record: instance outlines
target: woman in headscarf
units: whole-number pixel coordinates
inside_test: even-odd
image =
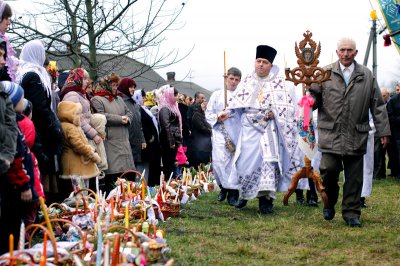
[[[70,101],[82,104],[81,127],[82,129],[88,139],[88,140],[92,140],[97,144],[101,143],[103,140],[96,130],[90,125],[91,115],[90,107],[90,103],[87,97],[85,89],[89,81],[89,74],[85,69],[81,68],[76,68],[78,69],[71,70],[61,91],[60,97],[61,101]]]
[[[62,136],[60,123],[55,113],[51,108],[51,84],[50,77],[43,65],[46,57],[43,43],[39,40],[33,40],[26,43],[21,50],[20,59],[20,66],[19,66],[16,79],[24,90],[24,94],[26,99],[32,102],[33,109],[32,112],[32,120],[35,126],[37,133],[37,137],[42,146],[43,152],[42,154],[36,144],[32,150],[37,156],[41,173],[44,179],[45,191],[49,193],[54,193],[53,196],[61,195],[58,190],[56,174],[60,171],[59,162],[61,151],[61,142]],[[48,195],[47,198],[51,203],[52,199],[48,199],[53,195]],[[53,200],[59,200],[58,198],[53,198]]]
[[[159,99],[159,110],[160,136],[160,140],[162,151],[163,170],[167,179],[174,172],[176,155],[178,146],[182,145],[182,140],[181,127],[182,129],[181,115],[178,108],[177,101],[178,92],[172,87],[166,85],[160,88]]]
[[[0,71],[0,81],[6,80],[15,82],[16,78],[16,70],[18,65],[18,61],[16,57],[16,52],[12,47],[7,36],[5,34],[9,27],[11,23],[12,11],[11,7],[6,3],[4,1],[0,0],[0,44],[5,51],[4,58],[6,62],[4,67]]]
[[[117,178],[125,171],[135,169],[135,167],[131,147],[129,141],[129,127],[132,120],[133,122],[133,115],[125,104],[123,99],[119,95],[117,90],[119,81],[119,75],[112,74],[100,79],[94,86],[95,91],[94,96],[91,100],[92,105],[96,112],[104,114],[107,119],[106,129],[107,135],[105,142],[104,141],[107,156],[108,168],[105,172],[105,189],[108,194],[111,191]]]
[[[140,106],[134,101],[132,97],[134,93],[136,85],[135,81],[130,78],[124,78],[119,82],[118,90],[121,94],[121,96],[133,116],[129,126],[129,140],[132,151],[136,169],[142,173],[144,169],[142,162],[141,153],[142,150],[146,149],[146,142],[144,137],[142,128],[141,119]]]
[[[149,186],[154,186],[159,185],[159,179],[161,171],[161,154],[159,138],[159,133],[158,122],[156,118],[144,104],[144,98],[147,94],[142,90],[136,90],[134,93],[133,98],[137,104],[141,106],[140,110],[142,127],[143,132],[146,143],[147,144],[146,149],[143,149],[141,155],[142,162],[146,171],[145,174]]]

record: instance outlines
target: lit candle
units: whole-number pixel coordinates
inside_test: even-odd
[[[14,245],[14,238],[13,234],[10,234],[9,237],[9,249],[10,257],[13,257]]]
[[[24,250],[25,242],[25,226],[24,222],[21,222],[20,231],[19,241],[19,245],[18,249],[20,250]]]
[[[47,208],[44,202],[44,199],[41,197],[39,197],[40,204],[44,217],[46,224],[48,228],[48,229],[52,235],[53,237],[54,235],[54,234],[50,221],[47,211]]]
[[[125,227],[129,229],[129,218],[128,207],[130,203],[129,201],[128,203],[125,207]]]

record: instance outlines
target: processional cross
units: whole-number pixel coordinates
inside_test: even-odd
[[[303,84],[303,96],[308,91],[313,83],[320,85],[325,81],[329,80],[331,75],[331,69],[326,70],[318,66],[321,49],[320,43],[316,44],[316,42],[311,39],[312,33],[308,30],[303,34],[304,38],[299,44],[295,43],[295,53],[298,59],[297,62],[299,67],[295,67],[292,71],[290,68],[286,68],[285,71],[286,80],[291,81],[296,85]],[[323,201],[324,207],[327,207],[328,199],[321,181],[320,174],[311,167],[311,161],[306,155],[304,158],[305,166],[293,175],[290,187],[284,197],[283,204],[288,205],[289,197],[294,193],[301,178],[307,178],[313,180],[319,193]]]

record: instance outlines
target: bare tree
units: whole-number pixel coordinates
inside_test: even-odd
[[[145,64],[154,69],[164,67],[180,61],[188,55],[179,56],[179,51],[175,49],[167,52],[160,52],[160,44],[166,40],[166,32],[176,30],[182,26],[177,23],[177,19],[183,10],[185,2],[161,0],[148,0],[144,1],[132,0],[54,0],[50,5],[48,0],[42,2],[35,2],[36,6],[41,8],[37,11],[30,11],[14,20],[9,33],[13,36],[12,41],[17,48],[22,46],[25,42],[35,39],[42,39],[46,44],[48,53],[56,57],[67,57],[72,60],[74,68],[84,65],[88,70],[92,79],[96,79],[98,76],[124,66],[118,63],[123,56],[129,56]],[[110,56],[98,58],[98,54],[106,54]],[[147,70],[141,69],[141,73]]]

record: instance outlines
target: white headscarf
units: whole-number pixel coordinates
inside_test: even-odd
[[[17,82],[20,84],[25,74],[29,72],[33,72],[39,75],[41,81],[47,92],[47,96],[51,98],[51,82],[49,74],[43,66],[46,58],[44,44],[39,40],[33,40],[26,43],[23,47],[20,56],[20,64],[17,73]]]
[[[143,110],[147,113],[152,120],[155,127],[158,133],[158,123],[157,119],[144,105],[144,101],[142,95],[142,90],[135,90],[134,94],[132,97],[135,102],[140,105]]]

